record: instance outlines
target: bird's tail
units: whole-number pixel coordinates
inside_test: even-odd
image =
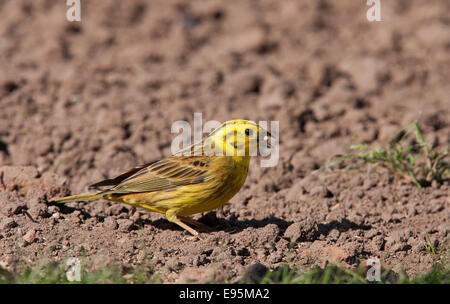
[[[103,198],[104,194],[101,193],[103,192],[98,192],[94,193],[90,193],[77,195],[68,196],[53,200],[57,203],[62,203],[74,201],[85,201],[99,199]]]

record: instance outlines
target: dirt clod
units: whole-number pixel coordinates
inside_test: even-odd
[[[36,229],[33,228],[29,230],[28,231],[23,237],[23,238],[26,242],[30,244],[34,242],[36,239],[36,231],[37,233]]]
[[[313,219],[307,218],[302,221],[294,223],[289,226],[284,233],[284,237],[288,238],[292,242],[296,243],[297,242],[309,242],[313,241],[318,237],[319,233],[318,227],[316,222]]]
[[[119,228],[119,230],[124,232],[128,232],[132,230],[134,227],[134,223],[132,220],[126,219],[120,219],[117,221]],[[113,223],[112,223],[111,226],[115,224]]]
[[[17,222],[11,218],[3,218],[0,222],[0,231],[5,231],[5,232],[18,226]]]

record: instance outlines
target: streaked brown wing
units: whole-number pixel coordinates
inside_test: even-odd
[[[150,164],[124,179],[118,178],[130,174],[130,171],[119,176],[110,181],[121,180],[118,184],[111,188],[104,191],[103,193],[108,194],[108,193],[119,194],[146,192],[151,192],[169,189],[185,185],[202,183],[207,177],[209,162],[204,156],[184,156],[178,157],[174,156]],[[103,184],[101,182],[94,185]]]
[[[136,173],[140,171],[144,168],[149,166],[158,161],[154,161],[144,165],[136,167],[135,168],[120,175],[112,179],[107,179],[97,183],[90,185],[89,188],[91,188],[98,189],[99,187],[110,186],[115,186]]]

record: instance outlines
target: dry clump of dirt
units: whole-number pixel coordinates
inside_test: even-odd
[[[378,256],[383,264],[413,276],[428,270],[449,251],[449,181],[421,189],[382,168],[330,177],[320,171],[333,154],[349,152],[348,146],[355,143],[386,144],[400,128],[420,117],[427,141],[443,148],[450,143],[448,50],[449,8],[444,2],[415,1],[383,3],[382,23],[370,23],[365,19],[367,6],[358,2],[304,1],[240,1],[236,3],[192,1],[166,2],[116,1],[83,2],[83,23],[70,23],[65,20],[66,6],[58,1],[36,1],[19,4],[11,0],[0,3],[0,32],[3,38],[0,52],[0,144],[0,266],[11,269],[24,264],[37,264],[42,258],[60,261],[69,257],[82,255],[91,260],[134,267],[147,262],[168,282],[232,281],[244,275],[249,266],[260,263],[271,269],[287,263],[302,270],[334,260],[350,268],[356,267],[370,256]],[[195,217],[214,229],[200,240],[194,239],[160,215],[105,201],[59,205],[48,203],[54,197],[86,191],[87,185],[135,166],[169,155],[172,136],[169,126],[178,119],[192,121],[194,112],[202,112],[204,120],[226,120],[236,118],[280,121],[280,160],[275,168],[263,168],[254,160],[245,186],[228,204],[219,210]],[[428,254],[424,249],[426,231],[439,255]]]

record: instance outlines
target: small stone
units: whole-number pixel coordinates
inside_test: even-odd
[[[311,195],[320,195],[325,198],[329,198],[333,197],[333,193],[324,185],[320,186],[318,186],[314,187],[311,191]]]
[[[133,230],[134,224],[134,222],[132,220],[128,219],[120,219],[118,220],[119,230],[124,232],[128,232],[132,230]]]
[[[106,217],[103,224],[105,226],[103,227],[113,230],[117,229],[118,225],[117,221],[113,218],[111,217],[107,217],[107,219]]]
[[[336,242],[338,240],[340,233],[338,229],[332,229],[328,235],[328,239],[331,241]]]
[[[64,196],[69,193],[69,192],[66,179],[52,172],[47,172],[43,173],[40,179],[41,188],[47,195],[47,197],[60,197]]]
[[[33,228],[29,230],[28,231],[23,237],[23,238],[26,242],[30,244],[34,242],[36,239],[36,231],[37,233],[36,229]]]
[[[351,251],[345,248],[341,247],[334,246],[330,246],[326,248],[327,255],[329,260],[340,263],[345,262],[349,262],[354,255]]]
[[[319,235],[318,227],[316,222],[312,218],[307,218],[302,221],[296,222],[290,225],[286,230],[283,236],[292,242],[292,243],[308,241],[314,241]]]
[[[73,216],[71,219],[72,222],[76,224],[80,224],[82,222],[81,218],[77,216]]]
[[[59,207],[51,205],[52,206],[48,206],[47,210],[50,214],[55,215],[53,214],[58,213],[59,209]]]

